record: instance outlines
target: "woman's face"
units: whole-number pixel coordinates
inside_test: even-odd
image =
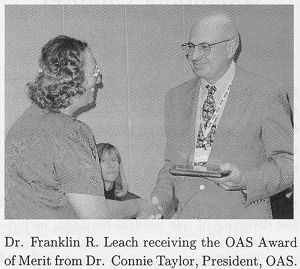
[[[96,83],[98,83],[100,79],[100,76],[97,65],[96,66],[96,61],[91,51],[88,47],[85,53],[85,59],[84,66],[85,80],[82,84],[82,86],[86,88],[86,90],[83,95],[83,98],[86,105],[89,104],[93,103],[95,101],[96,93],[95,95],[96,88],[95,90]]]
[[[108,152],[104,152],[101,158],[100,165],[101,163],[102,174],[105,181],[113,182],[118,178],[119,174],[119,163],[117,155],[118,154],[114,151],[106,151]]]

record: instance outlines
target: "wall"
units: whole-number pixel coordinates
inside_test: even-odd
[[[186,60],[182,53],[180,45],[187,40],[190,27],[198,17],[211,10],[222,10],[228,12],[234,19],[241,33],[243,48],[239,63],[247,68],[266,75],[276,80],[283,81],[287,90],[293,97],[293,6],[243,5],[210,6],[205,5],[45,5],[6,5],[5,10],[5,132],[29,105],[26,95],[25,85],[34,78],[38,68],[37,61],[41,48],[49,39],[61,34],[69,35],[87,41],[93,51],[103,75],[104,88],[99,92],[96,108],[78,117],[91,127],[98,142],[109,142],[117,146],[121,153],[126,174],[132,191],[144,197],[148,198],[155,183],[158,171],[162,167],[165,142],[163,122],[163,101],[167,90],[193,76]]]

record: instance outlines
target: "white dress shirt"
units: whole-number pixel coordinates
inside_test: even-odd
[[[199,130],[201,121],[201,116],[204,103],[207,97],[208,92],[206,86],[206,85],[215,86],[217,90],[215,92],[213,96],[216,104],[217,109],[223,97],[227,90],[229,89],[235,74],[235,64],[233,61],[232,63],[227,71],[216,83],[212,85],[208,83],[205,79],[200,79],[199,92],[199,96],[196,115],[195,130],[195,148],[196,144]],[[203,162],[207,162],[211,151],[211,147],[204,148],[196,148],[194,156],[194,163]],[[224,110],[229,95],[228,93],[223,102],[223,103],[218,112],[218,115],[216,119],[216,135],[217,133],[217,127]]]

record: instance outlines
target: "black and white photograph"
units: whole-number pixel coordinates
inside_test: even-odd
[[[5,5],[5,219],[105,219],[167,218],[194,219],[248,219],[293,218],[294,153],[293,148],[293,54],[294,45],[293,5],[62,5]]]
[[[1,5],[2,23],[2,123],[2,177],[0,227],[0,268],[37,268],[41,269],[78,268],[136,268],[161,269],[234,268],[299,268],[299,202],[297,130],[298,78],[299,64],[297,51],[298,43],[299,7],[292,1],[245,1],[241,3],[233,1],[84,1],[14,1],[10,0]]]

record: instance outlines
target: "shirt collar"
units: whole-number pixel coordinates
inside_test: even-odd
[[[218,89],[227,89],[232,82],[233,79],[235,74],[236,65],[234,61],[233,60],[229,68],[223,76],[214,84],[211,86],[215,86]],[[203,88],[207,85],[209,84],[210,85],[205,79],[201,79],[201,87]]]

